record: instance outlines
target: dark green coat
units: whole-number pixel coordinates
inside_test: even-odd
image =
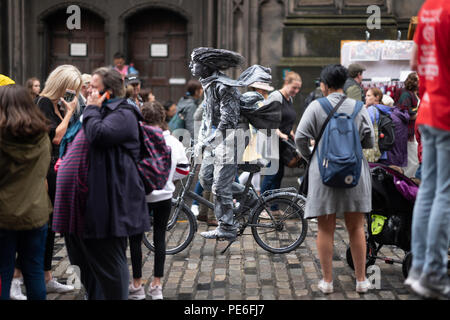
[[[53,209],[47,191],[46,182],[46,178],[50,163],[51,145],[48,134],[44,134],[39,137],[27,140],[3,136],[0,136],[0,229],[11,230],[29,230],[41,227],[48,221],[49,215]]]

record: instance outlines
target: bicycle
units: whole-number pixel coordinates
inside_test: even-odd
[[[251,173],[242,192],[234,193],[233,196],[238,202],[233,210],[236,225],[238,229],[237,236],[243,236],[246,228],[250,227],[254,238],[258,245],[267,251],[275,254],[288,253],[301,245],[306,237],[308,226],[307,220],[303,216],[306,198],[298,193],[298,190],[292,187],[267,191],[260,195],[255,192],[251,182],[253,175],[261,170],[261,167],[255,164],[241,164],[238,169]],[[166,254],[172,255],[183,251],[192,241],[198,229],[198,225],[195,216],[185,202],[188,199],[196,200],[210,209],[214,210],[214,204],[200,196],[190,190],[195,177],[196,172],[200,165],[195,163],[191,168],[185,183],[181,183],[181,188],[177,197],[172,199],[172,210],[167,227],[166,240]],[[147,248],[154,251],[153,238],[153,232],[145,233],[143,241]],[[259,199],[252,208],[247,204],[255,195]],[[221,253],[225,253],[235,240],[230,242]],[[191,165],[194,157],[191,153]]]

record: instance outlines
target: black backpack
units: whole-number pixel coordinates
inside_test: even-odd
[[[279,99],[272,99],[269,101],[265,101],[263,96],[256,92],[248,92],[240,96],[240,107],[241,115],[245,117],[254,128],[259,129],[278,129],[281,122],[282,115],[281,110],[282,106]]]
[[[378,145],[381,153],[392,150],[394,146],[395,142],[395,126],[394,122],[389,114],[381,110],[376,106],[375,107],[379,113],[378,121],[377,122],[379,135],[378,140]],[[375,118],[376,120],[376,115]]]

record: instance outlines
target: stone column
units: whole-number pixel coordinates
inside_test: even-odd
[[[207,22],[208,33],[207,44],[210,47],[216,47],[217,45],[217,0],[208,0],[208,8],[207,10],[208,14],[206,18]]]
[[[0,23],[0,74],[6,73],[5,60],[6,58],[4,54],[4,49],[5,51],[6,46],[3,41],[4,41],[3,33],[5,28],[2,23],[1,25]],[[5,21],[5,15],[4,11],[6,10],[5,8],[4,1],[0,0],[0,21]]]
[[[25,7],[24,0],[7,0],[7,31],[8,39],[7,43],[8,49],[8,65],[7,74],[15,81],[22,84],[26,81],[25,77],[26,57],[26,45],[25,12]],[[6,27],[4,23],[2,27]]]

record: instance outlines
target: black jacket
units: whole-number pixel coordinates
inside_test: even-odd
[[[111,100],[101,108],[94,106],[87,106],[83,114],[83,126],[87,138],[90,143],[89,155],[88,192],[85,219],[85,238],[92,238],[125,237],[145,232],[150,228],[145,196],[144,186],[137,169],[136,163],[140,153],[140,147],[138,119],[142,121],[142,117],[138,111],[133,111],[134,106],[130,106],[125,99]]]

